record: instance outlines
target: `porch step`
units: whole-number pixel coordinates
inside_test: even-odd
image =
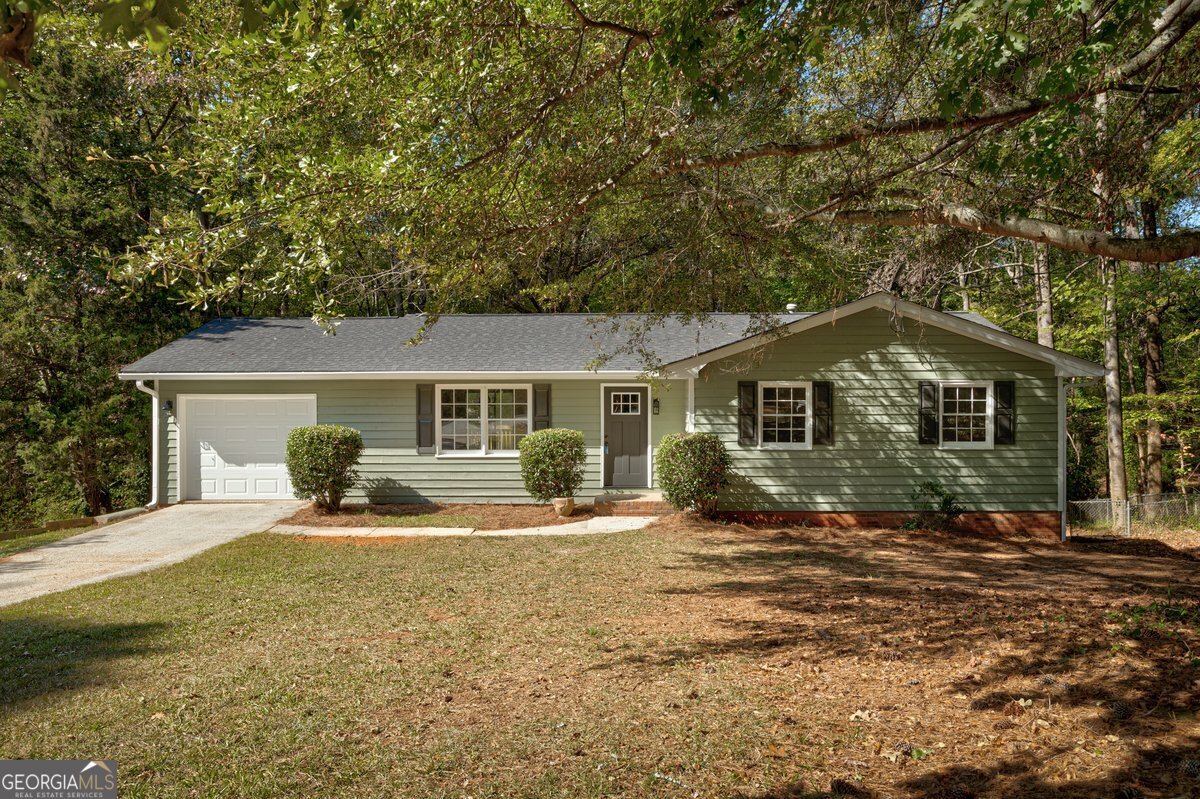
[[[614,492],[599,496],[594,501],[594,513],[598,516],[667,516],[676,512],[675,508],[662,499],[661,491],[643,491],[641,492]]]

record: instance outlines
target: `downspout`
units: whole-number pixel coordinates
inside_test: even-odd
[[[1067,481],[1067,423],[1066,378],[1058,375],[1057,382],[1058,450],[1058,503],[1060,511],[1060,541],[1065,543],[1067,539],[1068,526]]]
[[[694,387],[695,377],[689,376],[686,383],[687,389],[687,404],[685,422],[685,432],[690,433],[695,432],[695,416],[694,393]]]
[[[700,374],[707,364],[702,363],[686,370],[685,373],[687,376],[686,381],[687,392],[686,403],[685,432],[692,433],[696,431],[695,401],[695,380]]]
[[[159,462],[160,424],[159,393],[157,388],[153,389],[147,388],[143,380],[137,380],[135,385],[138,390],[152,397],[152,421],[151,498],[146,507],[152,509],[158,506],[159,494]]]

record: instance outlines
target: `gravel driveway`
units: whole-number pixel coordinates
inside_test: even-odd
[[[248,534],[264,531],[297,509],[301,504],[290,500],[258,503],[186,504],[172,506],[68,538],[55,543],[0,559],[0,607],[81,585],[144,571],[184,560],[205,550]]]

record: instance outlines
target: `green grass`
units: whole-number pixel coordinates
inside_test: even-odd
[[[602,796],[616,791],[649,798],[668,786],[652,777],[746,758],[757,730],[778,713],[762,697],[749,704],[736,684],[714,684],[702,701],[686,697],[711,675],[662,655],[689,640],[687,631],[645,638],[608,620],[655,614],[665,599],[653,586],[655,575],[675,553],[646,533],[581,539],[416,539],[395,547],[302,542],[271,535],[250,536],[167,569],[79,588],[0,610],[0,750],[5,758],[116,758],[124,797],[245,796]],[[710,740],[701,728],[729,725],[729,732]],[[670,680],[669,686],[645,678],[646,669]],[[718,768],[720,782],[738,781]],[[648,707],[656,721],[643,724]]]
[[[84,532],[88,528],[72,528],[68,529],[44,532],[18,538],[0,540],[0,557],[6,557],[30,549],[59,541]]]
[[[483,522],[482,518],[474,515],[444,514],[419,514],[413,515],[401,514],[381,515],[371,517],[372,524],[383,527],[402,527],[475,528],[480,526]]]
[[[895,531],[838,538],[823,532],[752,533],[713,526],[696,532],[642,531],[603,536],[364,539],[345,543],[262,534],[244,538],[164,569],[83,587],[0,609],[0,757],[118,760],[121,797],[513,797],[535,799],[570,797],[824,797],[834,780],[857,779],[880,796],[945,795],[912,787],[954,769],[989,786],[975,795],[1112,795],[1091,788],[1150,780],[1195,747],[1170,754],[1192,717],[1181,708],[1196,676],[1187,654],[1199,647],[1188,627],[1178,636],[1141,639],[1136,651],[1111,653],[1102,644],[1114,635],[1108,612],[1194,574],[1193,561],[1122,556],[1101,580],[1113,554],[993,545],[1003,559],[980,558],[980,541],[958,548],[932,540],[895,545]],[[1096,723],[1097,701],[1125,698],[1154,725],[1129,731]],[[988,747],[1012,697],[1030,698],[1051,726],[1021,726]],[[1074,777],[1075,762],[1054,755],[1074,748],[1111,754]],[[1036,678],[1049,663],[1056,678],[1089,690],[1056,695]],[[1139,750],[1116,749],[1113,736],[1137,735]],[[1190,589],[1171,596],[1174,608],[1197,598]],[[1011,745],[1030,754],[1014,772]],[[1194,784],[1180,782],[1170,795],[1190,795]],[[920,755],[897,756],[898,741]],[[1081,654],[1079,641],[1099,642]]]

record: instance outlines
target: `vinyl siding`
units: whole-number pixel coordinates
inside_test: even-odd
[[[1057,510],[1058,453],[1057,380],[1051,365],[908,320],[902,333],[894,332],[884,311],[868,311],[772,343],[756,351],[709,364],[695,381],[696,430],[718,433],[730,449],[736,474],[720,505],[729,510],[873,511],[913,509],[911,494],[917,481],[939,479],[968,509],[982,511]],[[1016,381],[1017,443],[986,450],[952,450],[917,443],[918,383],[924,380],[1012,380]],[[834,444],[806,450],[768,450],[738,445],[736,392],[738,380],[831,380],[834,385]]]
[[[475,502],[531,502],[522,482],[516,458],[481,458],[441,457],[416,453],[416,380],[343,380],[197,381],[163,381],[160,387],[161,401],[173,401],[178,412],[180,395],[205,394],[316,394],[318,423],[345,424],[362,432],[365,446],[359,469],[365,483],[351,497],[384,502]],[[602,379],[559,380],[551,383],[552,425],[583,430],[589,453],[583,499],[602,493],[600,410]],[[662,405],[660,415],[651,417],[651,438],[655,445],[664,433],[683,430],[686,405],[685,381],[664,381],[653,388]],[[160,489],[166,502],[180,502],[179,475],[179,431],[176,414],[162,414]]]

